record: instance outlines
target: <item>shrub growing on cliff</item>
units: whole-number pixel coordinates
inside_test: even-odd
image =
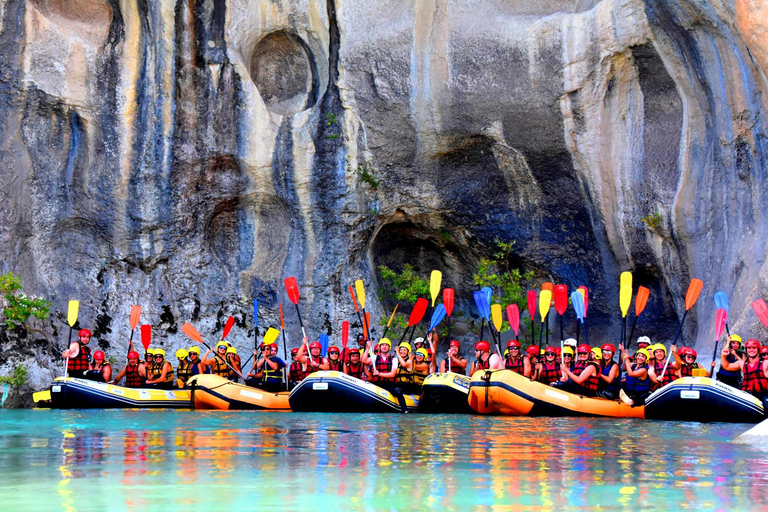
[[[48,318],[50,310],[51,303],[42,298],[30,297],[23,293],[20,277],[10,272],[0,276],[0,292],[3,298],[3,322],[10,328],[22,326],[28,330],[45,334],[39,329],[34,328],[27,324],[30,317],[43,321]]]
[[[26,367],[22,365],[17,365],[10,376],[0,376],[0,384],[7,384],[14,388],[19,388],[25,383],[28,372]]]
[[[388,298],[402,304],[408,304],[413,305],[419,297],[430,297],[430,291],[429,280],[417,275],[412,265],[406,263],[399,274],[385,265],[378,266],[380,275],[384,283],[381,293],[383,298]],[[401,314],[396,314],[388,332],[392,336],[401,336],[408,324],[408,313]],[[379,324],[385,326],[390,317],[381,318]]]

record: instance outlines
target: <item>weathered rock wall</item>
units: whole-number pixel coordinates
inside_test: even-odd
[[[126,345],[130,304],[141,304],[158,343],[168,350],[187,344],[178,326],[190,320],[211,340],[229,313],[239,320],[232,338],[243,349],[252,335],[251,296],[262,300],[262,324],[276,323],[278,302],[287,303],[281,279],[295,274],[302,286],[303,313],[311,333],[332,329],[353,316],[346,286],[358,277],[366,280],[373,316],[386,314],[376,299],[375,265],[411,263],[424,272],[440,267],[459,292],[458,307],[471,314],[471,276],[479,259],[492,251],[494,239],[515,240],[519,262],[545,279],[591,287],[590,324],[594,340],[618,336],[618,274],[633,269],[636,283],[652,288],[652,300],[639,325],[661,337],[673,335],[689,278],[700,277],[706,282],[700,303],[689,317],[685,339],[711,351],[712,292],[730,293],[733,329],[760,336],[748,303],[768,289],[764,242],[768,228],[760,213],[766,203],[768,26],[762,2],[743,0],[551,0],[545,1],[449,0],[295,0],[0,0],[0,165],[0,243],[1,270],[22,273],[25,288],[55,301],[51,333],[63,348],[66,301],[81,299],[81,324],[92,327],[102,346],[119,355]],[[23,361],[35,368],[30,385],[42,388],[54,365],[41,349],[5,333],[0,368]],[[363,168],[382,181],[377,189],[362,180]],[[299,336],[294,313],[286,310],[294,343]],[[652,228],[640,220],[658,212],[660,223]]]

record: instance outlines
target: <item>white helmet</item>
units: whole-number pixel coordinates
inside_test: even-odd
[[[423,337],[418,337],[414,340],[414,344],[421,343],[425,343],[425,341]]]
[[[649,337],[647,336],[642,336],[637,339],[637,343],[645,343],[649,345],[651,344],[651,341]]]
[[[569,346],[575,349],[577,346],[578,345],[577,341],[573,338],[568,338],[563,342],[564,346]]]

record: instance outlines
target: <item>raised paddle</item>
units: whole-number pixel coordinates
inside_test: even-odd
[[[287,362],[288,360],[287,345],[285,331],[285,326],[284,315],[282,305],[282,303],[279,304],[279,309],[281,326],[281,330],[283,342],[284,350],[284,356]]]
[[[533,345],[535,342],[535,329],[534,320],[535,310],[537,302],[537,295],[535,290],[529,290],[527,293],[527,304],[528,312],[530,316],[531,326],[531,344]]]
[[[585,325],[584,318],[585,305],[584,300],[584,295],[577,290],[571,293],[571,302],[578,320],[581,324],[583,331],[584,329],[585,339],[586,343],[589,344],[588,337]]]
[[[625,340],[627,323],[627,316],[631,302],[633,289],[632,286],[632,272],[622,272],[620,275],[620,280],[619,301],[622,318],[621,343],[626,347],[627,345]]]
[[[273,327],[269,327],[266,332],[264,336],[263,345],[270,345],[274,343],[280,334],[280,331]],[[247,366],[253,356],[252,353],[242,366],[243,368]]]
[[[235,320],[233,316],[229,316],[226,322],[222,333],[222,338],[220,339],[224,340],[227,337],[231,330],[234,324]]]
[[[447,337],[450,342],[451,326],[451,317],[454,306],[455,291],[451,288],[443,288],[443,303],[446,311],[448,332],[447,333]]]
[[[671,345],[676,345],[678,339],[681,333],[683,324],[688,312],[696,302],[703,287],[703,281],[693,278],[690,283],[685,298],[685,311],[678,328],[674,340]],[[663,380],[669,361],[671,354],[671,349],[670,347],[661,376],[661,380]]]
[[[394,318],[396,312],[398,308],[399,304],[396,304],[390,317],[386,325],[382,338],[386,338],[387,333],[392,322]]]
[[[366,340],[368,339],[366,331],[364,327],[364,323],[360,313],[360,310],[358,304],[357,298],[354,291],[353,286],[349,285],[349,290],[357,316],[361,326],[361,330]]]
[[[486,320],[489,320],[490,316],[490,308],[486,300],[486,295],[482,290],[473,292],[473,297],[478,311],[482,318],[481,323],[480,340],[483,340],[484,326]]]
[[[321,358],[327,356],[327,354],[329,343],[329,337],[327,333],[321,333],[318,340],[320,342],[321,346]]]
[[[519,334],[520,317],[519,308],[517,304],[512,304],[507,306],[506,310],[509,323],[511,328],[515,334],[516,339]]]
[[[437,270],[433,270],[430,277],[430,293],[432,301],[431,302],[431,307],[434,308],[436,299],[439,294],[441,286],[442,280],[442,273]]]
[[[341,335],[342,347],[346,355],[347,344],[348,345],[349,326],[349,322],[347,321],[343,321],[342,324]]]
[[[140,327],[140,332],[141,342],[144,348],[145,352],[149,349],[151,343],[152,333],[152,328],[150,324],[145,324]]]
[[[69,339],[67,347],[67,354],[72,343],[71,342],[72,330],[77,321],[79,310],[79,301],[75,300],[70,300],[68,304],[67,322],[70,328],[69,331]],[[68,377],[68,362],[69,358],[68,355],[65,359],[64,372],[64,377]]]
[[[433,312],[431,316],[430,324],[428,332],[432,332],[440,323],[444,319],[446,315],[446,311],[444,306],[442,303],[437,305]]]
[[[298,305],[300,296],[298,285],[295,277],[289,277],[284,280],[286,291],[289,299],[295,306],[297,313],[298,318],[302,332],[304,338],[308,337],[304,328]]]
[[[564,335],[563,316],[567,309],[568,303],[568,291],[566,285],[556,285],[554,288],[553,297],[555,305],[555,308],[560,318],[560,339],[564,340]]]
[[[231,369],[241,377],[244,381],[246,380],[242,373],[237,370],[224,358],[223,358],[210,348],[198,331],[190,323],[186,322],[182,327],[182,332],[188,336],[192,340],[203,345],[206,349],[214,354],[214,356],[218,358],[222,361]]]
[[[650,291],[648,288],[639,285],[635,299],[635,316],[632,325],[627,342],[627,348],[632,343],[633,335],[638,319],[638,318],[645,308],[649,297]]]
[[[426,312],[426,309],[429,304],[427,300],[423,298],[419,298],[413,308],[409,317],[409,321],[408,326],[405,330],[400,340],[401,344],[404,340],[410,328],[412,328],[415,332],[415,326],[421,321],[423,317]],[[411,340],[413,336],[413,332],[411,338]]]
[[[365,325],[365,333],[364,335],[367,339],[371,337],[371,328],[370,330],[371,322],[371,313],[367,311],[364,315],[365,322],[364,327]]]
[[[752,302],[751,306],[757,315],[762,324],[768,329],[768,307],[762,297]]]
[[[727,321],[727,317],[729,314],[729,303],[727,294],[721,291],[714,294],[714,299],[717,309],[724,309],[726,312],[726,319],[725,328],[729,337],[730,335],[729,326]]]
[[[490,306],[491,312],[492,324],[496,331],[497,335],[497,351],[500,357],[502,355],[500,351],[499,345],[501,344],[501,331],[503,320],[502,306],[499,304],[494,304]]]
[[[582,284],[577,290],[581,294],[583,301],[583,329],[585,333],[587,332],[586,325],[588,308],[589,300],[589,295],[588,288]],[[579,331],[577,328],[577,336],[576,338],[578,343],[579,337]]]
[[[136,326],[139,324],[142,308],[138,305],[133,305],[131,308],[130,315],[131,335],[130,333],[128,352],[129,352],[133,349],[132,340]]]
[[[547,315],[551,307],[552,292],[547,289],[543,289],[539,295],[539,313],[542,321],[540,337],[539,346],[541,346],[545,327],[545,323]],[[547,340],[547,346],[549,346],[548,339]]]
[[[366,340],[369,338],[370,325],[369,324],[369,317],[366,313],[366,296],[363,281],[359,279],[355,281],[355,288],[357,295],[357,299],[359,303],[362,310],[362,325],[364,336]]]
[[[728,311],[719,307],[716,312],[715,323],[715,339],[713,355],[712,360],[715,364],[717,354],[719,341],[722,335],[724,327],[727,321]],[[713,372],[711,376],[714,377],[714,370],[715,366],[713,364],[712,368]]]
[[[546,282],[542,283],[542,291],[548,290],[550,293],[551,294],[553,293],[554,289],[554,284],[551,282]]]

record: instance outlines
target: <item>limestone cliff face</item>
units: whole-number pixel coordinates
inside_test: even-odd
[[[333,329],[353,314],[346,287],[356,278],[366,279],[373,316],[386,314],[376,299],[375,265],[412,263],[425,273],[439,267],[460,295],[458,307],[471,314],[471,277],[479,258],[490,253],[495,239],[515,240],[519,262],[545,279],[591,288],[590,333],[599,340],[618,336],[618,275],[633,269],[636,283],[651,287],[652,297],[640,327],[663,337],[673,335],[689,278],[700,277],[707,283],[684,336],[711,351],[712,293],[721,289],[731,296],[731,328],[760,336],[748,303],[768,290],[765,244],[768,223],[761,217],[767,191],[768,22],[763,2],[746,0],[511,0],[324,0],[0,0],[0,165],[2,270],[22,273],[25,288],[55,301],[52,333],[63,347],[65,307],[69,298],[81,299],[81,319],[115,355],[125,350],[130,304],[141,304],[159,345],[171,349],[188,343],[178,329],[189,320],[212,340],[229,313],[239,319],[234,342],[245,348],[252,333],[251,296],[262,300],[262,325],[276,322],[278,303],[288,304],[281,281],[292,274],[301,282],[303,313],[312,333]],[[44,354],[6,334],[0,366],[22,361],[45,370],[35,372],[32,387],[42,387],[53,366]],[[296,316],[288,309],[289,332],[297,342]],[[363,180],[363,169],[381,181],[377,189]],[[652,228],[640,220],[650,215],[659,221]]]

